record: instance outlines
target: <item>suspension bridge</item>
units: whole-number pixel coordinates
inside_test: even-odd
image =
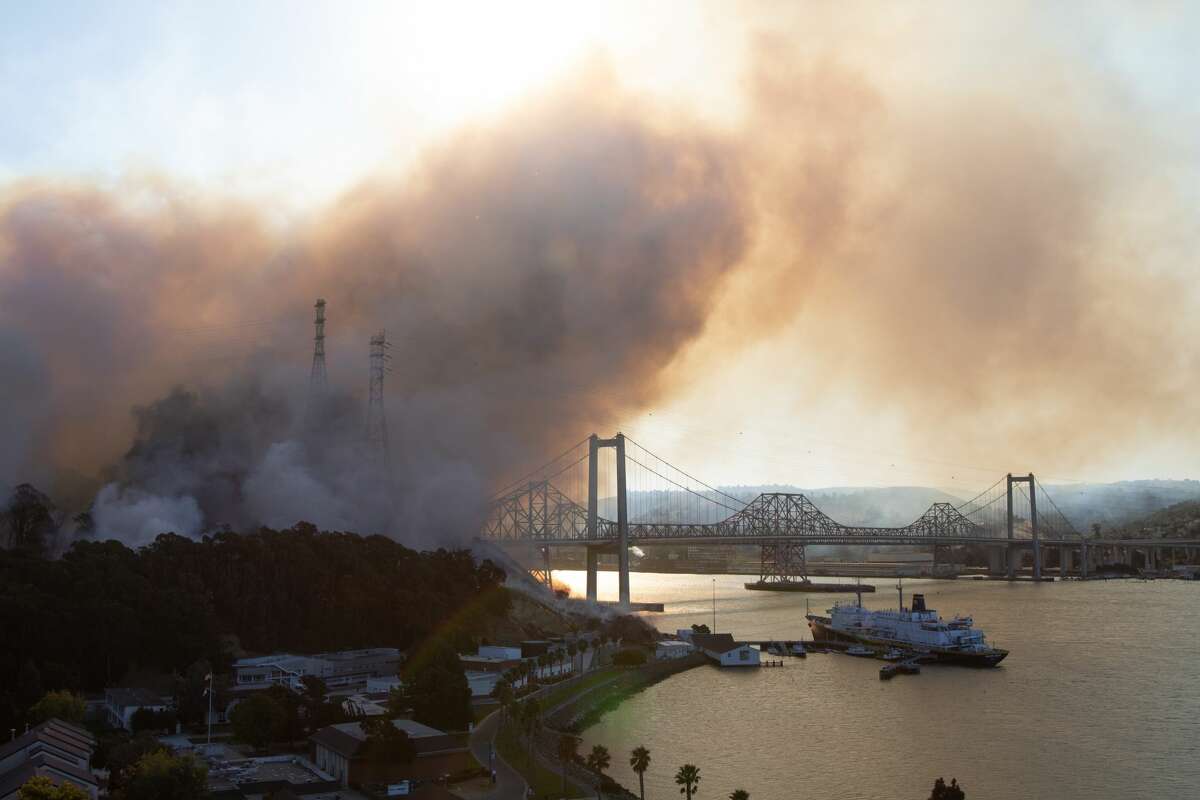
[[[1200,542],[1088,539],[1080,534],[1033,475],[1006,475],[964,504],[937,502],[910,524],[898,527],[844,525],[827,516],[802,493],[771,492],[744,499],[702,482],[622,434],[605,439],[593,434],[497,492],[489,505],[480,538],[523,553],[535,577],[551,586],[550,548],[586,547],[587,598],[596,601],[599,554],[617,554],[619,605],[629,607],[629,547],[639,543],[753,544],[761,548],[761,580],[768,583],[806,580],[805,547],[811,545],[921,545],[933,547],[935,559],[940,548],[965,545],[987,546],[990,573],[1014,579],[1027,554],[1032,554],[1031,578],[1043,580],[1043,551],[1050,547],[1057,552],[1058,574],[1087,576],[1104,557],[1131,561],[1135,551],[1152,568],[1159,547],[1196,547]]]

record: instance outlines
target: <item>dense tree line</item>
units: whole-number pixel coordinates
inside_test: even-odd
[[[78,541],[54,561],[32,546],[0,550],[0,723],[0,730],[23,726],[29,709],[48,690],[96,691],[116,684],[132,669],[176,674],[186,691],[181,703],[200,705],[204,672],[211,663],[222,673],[234,656],[278,651],[313,652],[372,646],[393,646],[407,650],[434,638],[455,646],[468,646],[492,617],[506,613],[509,602],[501,570],[488,561],[477,564],[468,552],[459,550],[413,551],[386,537],[324,532],[303,522],[288,530],[263,529],[247,534],[224,532],[197,541],[166,533],[136,552],[116,541]],[[39,515],[22,509],[22,538],[28,542]]]

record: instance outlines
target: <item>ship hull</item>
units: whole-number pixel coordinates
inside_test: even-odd
[[[984,668],[997,666],[1007,655],[1007,650],[993,649],[981,652],[964,652],[947,650],[934,647],[916,646],[902,641],[858,635],[832,628],[829,618],[809,614],[807,618],[814,641],[847,644],[861,644],[877,647],[895,647],[924,652],[927,651],[940,663],[954,664]]]

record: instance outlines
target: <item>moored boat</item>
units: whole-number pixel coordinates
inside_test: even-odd
[[[923,594],[913,594],[911,608],[904,608],[902,586],[898,585],[900,604],[899,610],[870,611],[861,605],[861,596],[853,603],[838,603],[828,610],[828,616],[808,614],[807,618],[815,642],[850,644],[849,653],[856,648],[874,648],[910,652],[915,651],[919,660],[984,667],[996,666],[1008,655],[1008,651],[989,645],[982,630],[975,628],[971,616],[957,616],[950,620],[943,620],[935,610],[926,608]]]

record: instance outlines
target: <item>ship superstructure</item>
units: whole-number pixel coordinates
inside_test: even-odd
[[[911,609],[903,606],[903,589],[899,585],[900,609],[870,610],[861,606],[861,598],[854,602],[836,604],[828,610],[828,616],[806,615],[815,640],[862,644],[884,648],[896,648],[934,656],[940,661],[978,666],[994,666],[1006,657],[1007,651],[989,645],[982,630],[974,628],[972,617],[957,616],[948,620],[942,619],[935,610],[926,608],[923,594],[913,594]]]

